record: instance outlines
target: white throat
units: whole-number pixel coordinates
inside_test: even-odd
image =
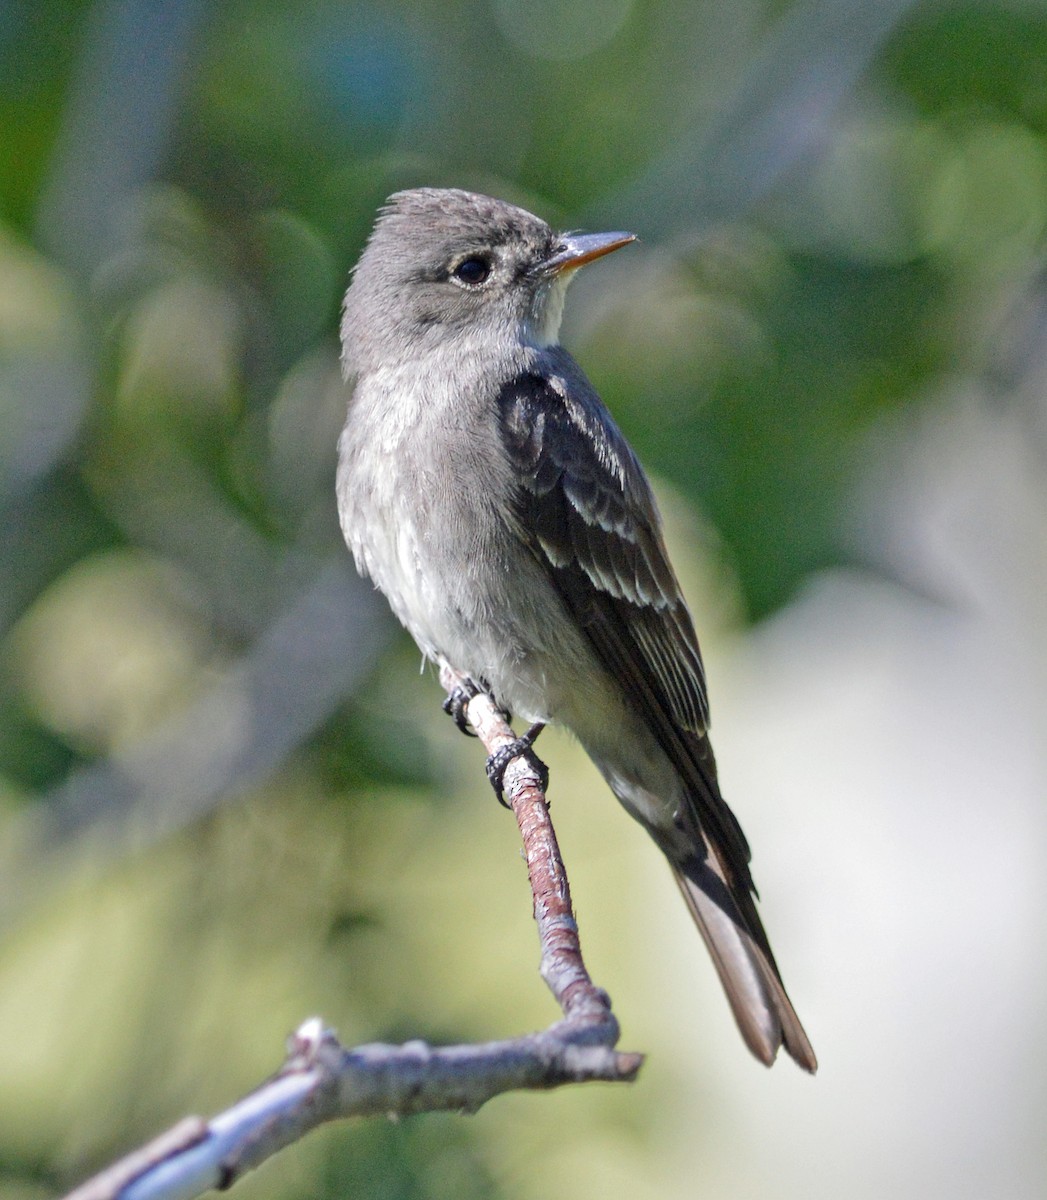
[[[576,269],[563,269],[539,288],[535,296],[532,331],[534,342],[540,348],[557,345],[559,341],[559,333],[563,315],[566,291],[575,274]]]

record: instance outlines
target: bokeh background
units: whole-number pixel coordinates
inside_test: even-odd
[[[667,871],[567,737],[546,734],[554,804],[593,975],[613,994],[626,1047],[650,1054],[637,1085],[501,1098],[477,1115],[341,1126],[313,1135],[237,1187],[252,1200],[535,1200],[539,1197],[1031,1197],[1047,1193],[1047,923],[1041,867],[1047,763],[1047,6],[1038,2],[554,0],[4,0],[0,12],[0,1188],[5,1200],[48,1198],[184,1115],[220,1109],[278,1065],[287,1031],[317,1012],[346,1040],[506,1037],[550,1022],[514,825],[489,795],[479,752],[439,712],[439,685],[347,560],[333,510],[334,443],[346,403],[337,363],[337,305],[378,203],[398,186],[461,185],[519,201],[562,227],[633,228],[643,242],[583,273],[572,293],[565,334],[657,481],[673,553],[703,636],[724,789],[747,827],[771,939],[823,1065],[813,1081],[784,1060],[769,1073],[748,1057]]]

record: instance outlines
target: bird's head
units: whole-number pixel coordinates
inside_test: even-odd
[[[499,339],[498,343],[546,345],[557,341],[566,286],[579,267],[634,240],[630,233],[559,234],[539,218],[507,202],[454,189],[420,188],[393,194],[383,209],[354,272],[343,310],[342,336],[346,369],[356,373],[423,355],[456,340],[475,336]]]

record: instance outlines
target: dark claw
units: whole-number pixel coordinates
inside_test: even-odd
[[[546,764],[536,756],[531,747],[544,726],[540,723],[531,727],[525,735],[506,745],[488,757],[486,764],[486,772],[500,804],[507,808],[510,807],[504,799],[504,774],[510,762],[517,757],[524,757],[538,775],[543,793],[548,788],[549,774]]]
[[[457,687],[448,695],[442,705],[443,711],[451,716],[459,730],[467,736],[476,737],[475,732],[469,727],[467,713],[468,703],[478,694],[478,690],[470,683],[466,686]]]

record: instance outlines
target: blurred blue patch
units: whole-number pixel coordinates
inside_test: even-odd
[[[429,90],[420,40],[414,31],[372,15],[350,28],[333,29],[328,21],[317,29],[313,43],[306,53],[306,64],[337,114],[359,124],[386,127],[400,123],[408,109],[416,107],[425,100]]]

